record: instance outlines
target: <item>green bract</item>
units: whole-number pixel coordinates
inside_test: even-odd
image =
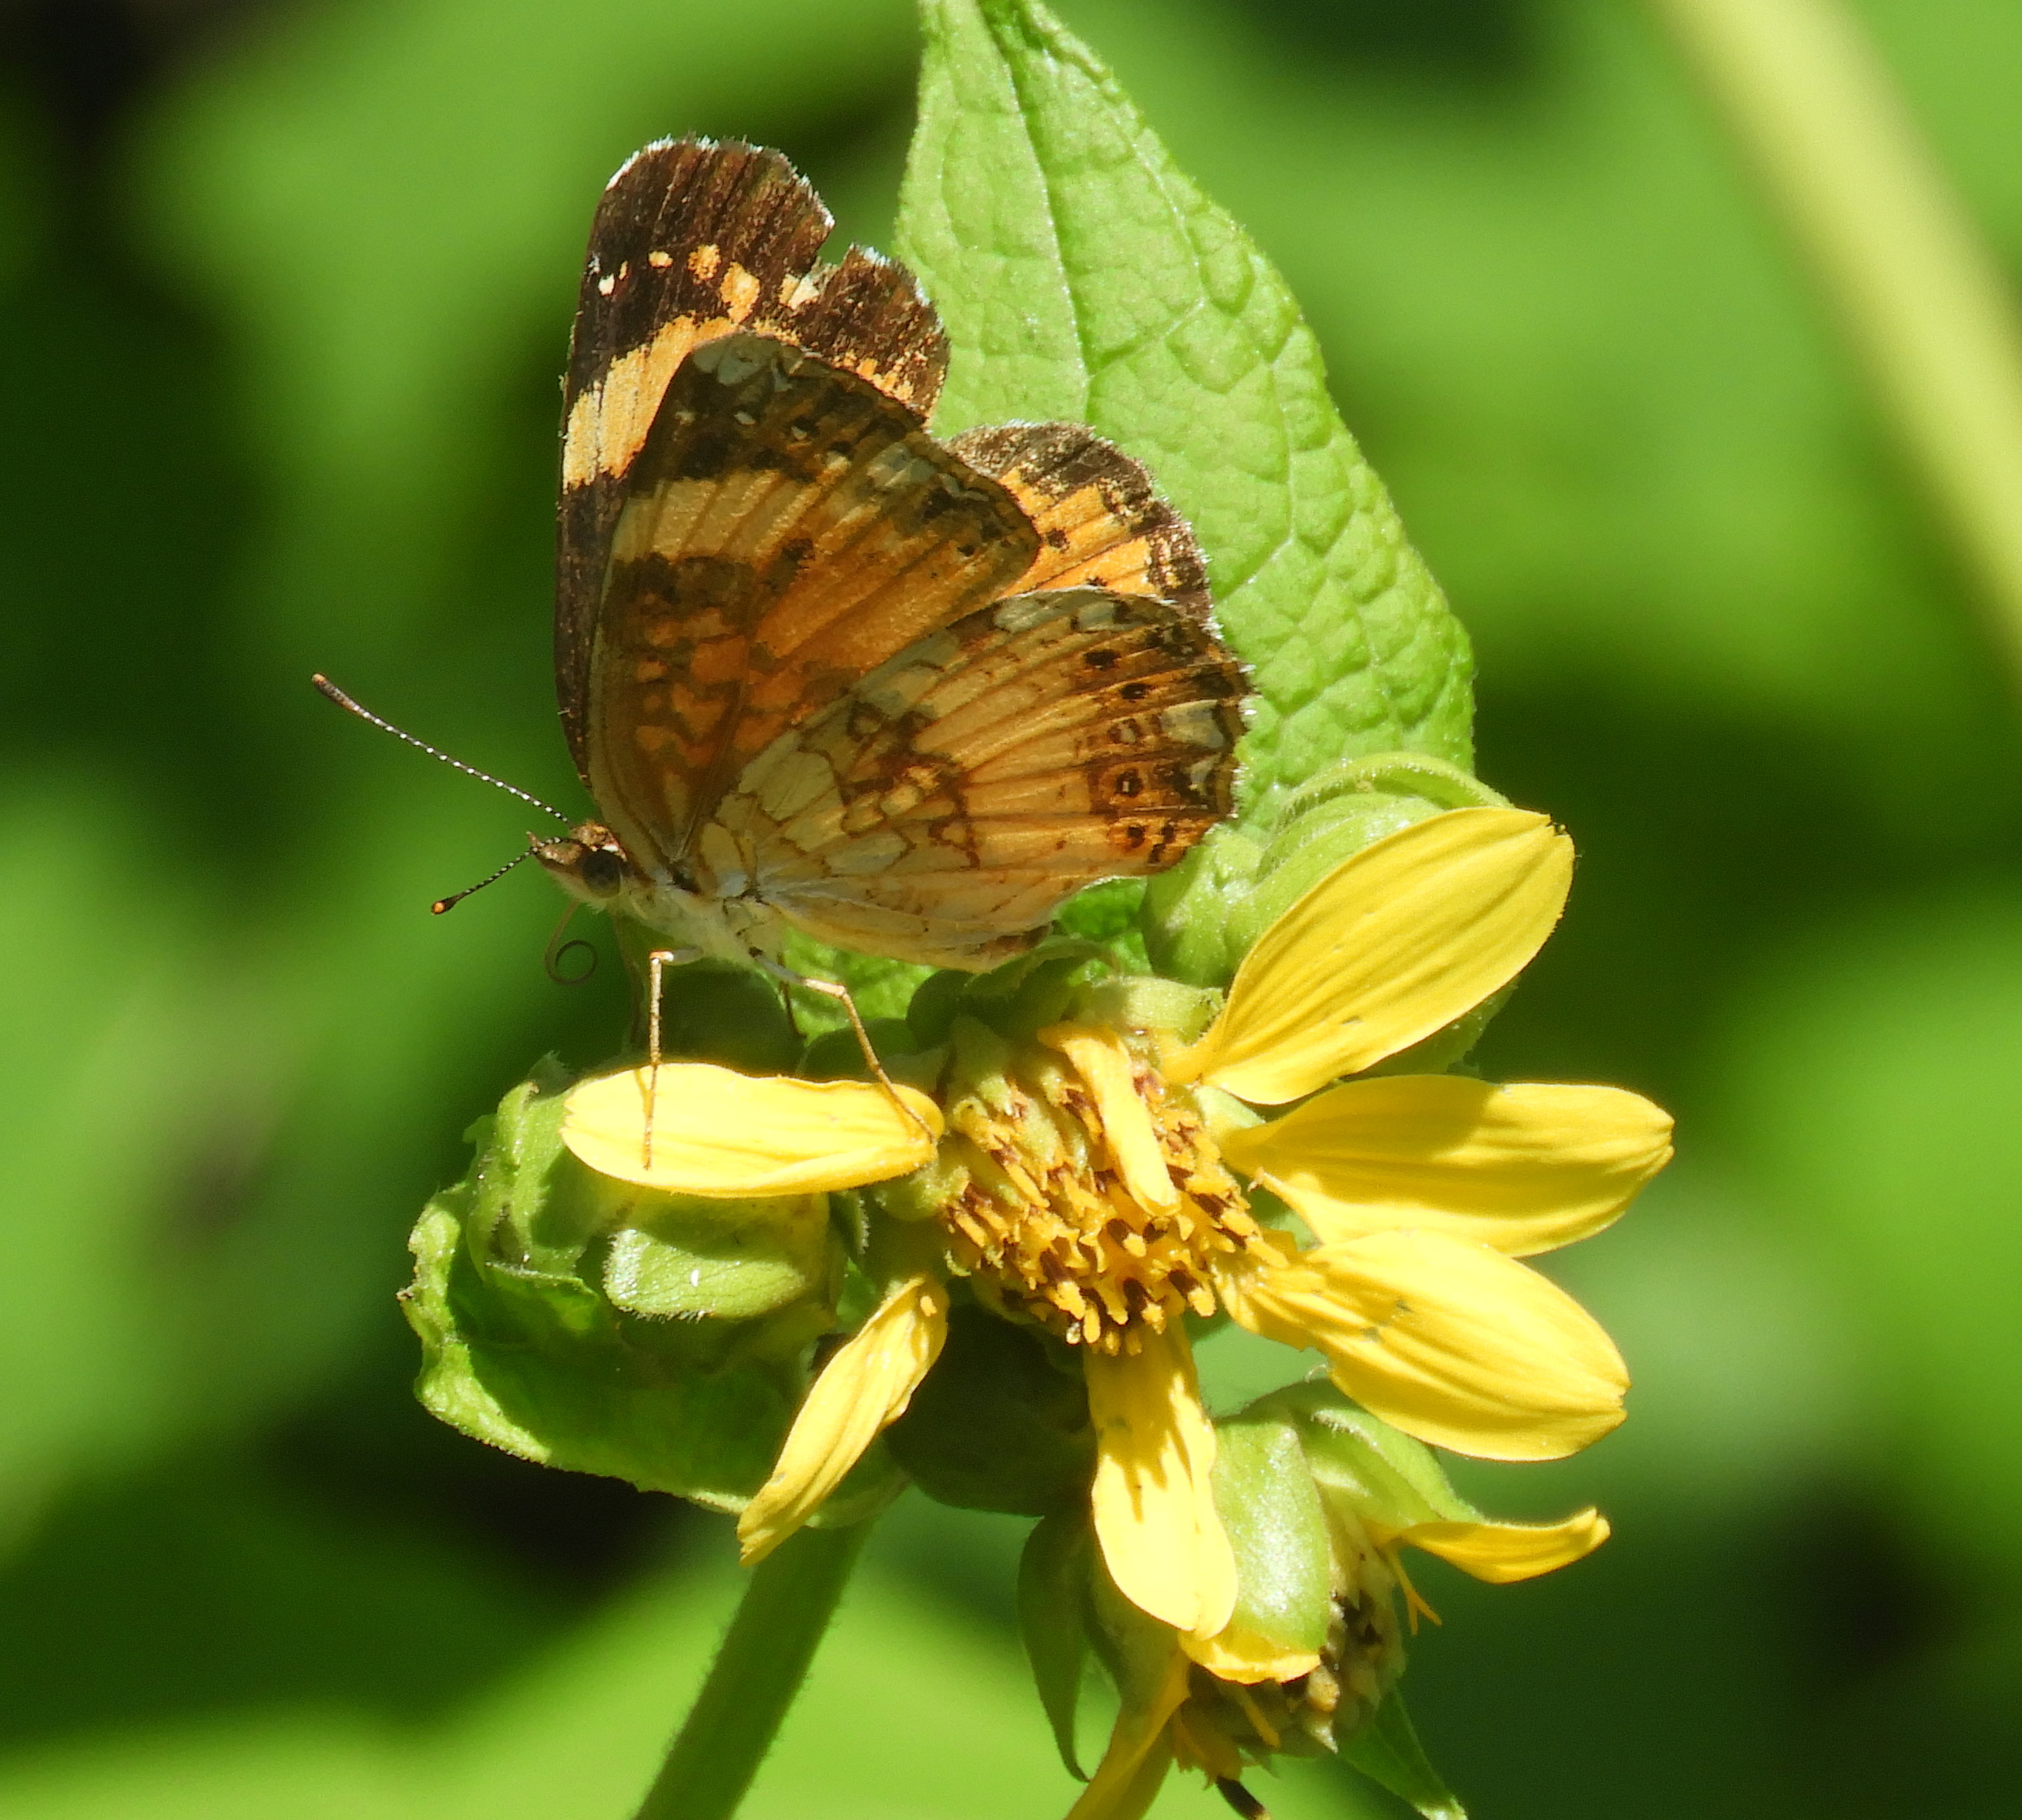
[[[1356,852],[1409,825],[1451,808],[1508,805],[1507,800],[1452,764],[1425,754],[1405,752],[1381,754],[1327,767],[1243,824],[1218,827],[1180,865],[1150,881],[1142,917],[1151,964],[1164,975],[1203,985],[1225,986],[1261,933],[1322,877]]]
[[[808,1344],[833,1325],[844,1260],[820,1200],[700,1203],[627,1186],[587,1171],[561,1147],[558,1133],[566,1077],[546,1063],[473,1130],[479,1152],[469,1176],[430,1202],[413,1235],[416,1278],[403,1299],[425,1352],[418,1395],[433,1413],[478,1439],[542,1464],[607,1475],[718,1508],[739,1510],[767,1476],[803,1387]],[[875,1451],[858,1475],[867,1497],[889,1490],[890,1468]],[[861,1513],[863,1501],[847,1493],[832,1522]]]
[[[1267,1410],[1244,1414],[1217,1424],[1217,1452],[1213,1475],[1216,1504],[1235,1556],[1239,1588],[1233,1623],[1287,1650],[1319,1651],[1326,1643],[1334,1585],[1327,1515],[1301,1451],[1298,1432],[1290,1421]]]
[[[1480,1520],[1483,1514],[1452,1488],[1432,1450],[1368,1413],[1326,1381],[1297,1384],[1261,1398],[1245,1413],[1253,1419],[1268,1414],[1295,1423],[1313,1475],[1325,1497],[1353,1511],[1358,1518],[1399,1531],[1425,1521]]]
[[[885,1439],[895,1460],[930,1497],[954,1506],[1037,1516],[1085,1505],[1095,1444],[1078,1359],[1038,1329],[1016,1326],[980,1308],[958,1304],[951,1314],[947,1339],[936,1365]]]

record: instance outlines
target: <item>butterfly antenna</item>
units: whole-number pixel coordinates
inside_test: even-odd
[[[473,885],[432,903],[432,913],[439,915],[445,914],[469,896],[495,882],[526,859],[535,849],[531,844],[528,848],[516,855],[491,874]]]
[[[444,753],[370,711],[319,673],[312,677],[312,684],[319,692],[343,709],[464,774],[496,787],[549,815],[568,828],[575,826],[573,819],[533,795]],[[440,901],[436,907],[440,913],[469,894],[469,890],[482,889],[482,884]]]

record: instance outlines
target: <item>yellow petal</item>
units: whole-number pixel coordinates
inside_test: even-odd
[[[1169,1211],[1179,1206],[1181,1198],[1160,1147],[1149,1109],[1135,1086],[1135,1062],[1114,1030],[1061,1023],[1038,1031],[1038,1041],[1063,1053],[1089,1089],[1101,1122],[1103,1134],[1133,1198],[1147,1208]]]
[[[1557,1523],[1532,1525],[1490,1522],[1442,1521],[1413,1525],[1393,1537],[1440,1556],[1478,1579],[1491,1584],[1506,1584],[1534,1577],[1581,1559],[1606,1541],[1611,1532],[1607,1519],[1590,1507]]]
[[[1167,1077],[1181,1083],[1200,1078],[1255,1103],[1276,1104],[1305,1096],[1338,1076],[1358,1072],[1453,1022],[1513,979],[1537,952],[1558,918],[1571,879],[1572,846],[1542,815],[1509,809],[1473,807],[1438,815],[1371,844],[1329,873],[1267,930],[1240,965],[1222,1012],[1201,1041],[1166,1063]]]
[[[738,1529],[743,1559],[748,1564],[762,1558],[812,1516],[881,1430],[903,1413],[941,1349],[947,1330],[947,1295],[943,1286],[929,1276],[900,1281],[859,1329],[830,1357],[804,1399],[771,1476],[739,1517]]]
[[[1480,1457],[1515,1461],[1560,1458],[1587,1446],[1619,1424],[1627,1373],[1611,1341],[1593,1318],[1547,1278],[1490,1248],[1427,1231],[1396,1230],[1319,1246],[1291,1264],[1254,1273],[1228,1300],[1232,1314],[1271,1339],[1319,1347],[1338,1387],[1381,1419],[1422,1441]]]
[[[1641,1096],[1608,1087],[1525,1084],[1498,1086],[1456,1075],[1385,1077],[1344,1083],[1267,1125],[1224,1132],[1221,1148],[1231,1167],[1259,1181],[1295,1209],[1323,1241],[1405,1225],[1447,1231],[1517,1256],[1542,1252],[1591,1235],[1609,1224],[1670,1157],[1670,1118]]]
[[[1085,1370],[1098,1452],[1091,1497],[1095,1530],[1111,1577],[1121,1591],[1144,1611],[1181,1631],[1217,1633],[1228,1623],[1237,1595],[1234,1555],[1214,1503],[1210,1479],[1215,1452],[1214,1430],[1201,1406],[1190,1347],[1184,1329],[1175,1325],[1161,1335],[1140,1326],[1141,1350],[1137,1355],[1089,1353]]]
[[[1319,1652],[1290,1650],[1233,1621],[1215,1636],[1205,1638],[1190,1634],[1181,1639],[1188,1657],[1222,1680],[1247,1684],[1285,1682],[1311,1672],[1319,1665]]]
[[[1174,1648],[1157,1696],[1148,1706],[1137,1709],[1126,1704],[1119,1712],[1102,1760],[1066,1820],[1140,1820],[1152,1805],[1172,1761],[1172,1748],[1166,1731],[1168,1723],[1187,1696],[1187,1659]]]
[[[852,1081],[805,1081],[779,1077],[747,1077],[709,1063],[662,1063],[655,1071],[644,1067],[585,1080],[568,1093],[561,1133],[565,1145],[586,1165],[602,1174],[654,1188],[704,1197],[743,1198],[822,1191],[855,1187],[906,1174],[929,1160],[943,1127],[939,1111],[926,1095],[898,1087],[904,1111],[881,1086]]]

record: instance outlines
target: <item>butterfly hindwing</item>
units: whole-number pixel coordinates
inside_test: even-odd
[[[712,892],[757,895],[818,940],[954,967],[984,967],[1025,946],[1068,895],[1100,878],[1148,874],[1171,865],[1229,810],[1246,677],[1198,618],[1165,600],[1086,588],[1016,596],[978,611],[898,655],[806,724],[782,733],[744,771],[700,833],[697,856]]]
[[[648,439],[629,469],[594,633],[586,720],[591,787],[606,819],[638,862],[666,869],[683,860],[701,823],[747,764],[790,724],[819,713],[908,645],[998,598],[1030,566],[1038,538],[1013,500],[926,435],[916,414],[869,383],[771,337],[739,333],[696,348],[674,374]]]
[[[859,375],[922,418],[932,410],[946,368],[947,345],[935,315],[903,267],[852,247],[838,266],[816,263],[833,221],[812,190],[779,153],[734,142],[689,140],[656,143],[634,155],[608,185],[593,222],[564,383],[562,489],[559,516],[556,666],[561,716],[579,771],[593,790],[586,733],[590,657],[612,534],[630,476],[672,376],[695,346],[746,327],[805,348],[831,364]]]

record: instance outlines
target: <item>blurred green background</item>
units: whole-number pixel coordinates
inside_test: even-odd
[[[521,874],[436,922],[425,905],[511,855],[522,810],[335,715],[306,686],[318,667],[422,734],[571,808],[580,803],[554,720],[547,659],[556,390],[588,213],[609,170],[648,137],[701,129],[783,145],[860,239],[888,240],[916,51],[905,0],[47,0],[0,13],[0,899],[6,1193],[0,1289],[0,1819],[618,1820],[647,1777],[733,1590],[723,1525],[610,1483],[541,1472],[435,1427],[407,1399],[415,1350],[394,1306],[411,1216],[464,1158],[458,1132],[547,1047],[588,1063],[615,1045],[619,970],[569,991],[542,974],[555,895]],[[1617,1231],[1564,1257],[1562,1274],[1617,1333],[1639,1382],[1627,1428],[1575,1461],[1467,1474],[1475,1494],[1513,1515],[1603,1502],[1618,1536],[1595,1560],[1543,1583],[1488,1590],[1429,1563],[1420,1583],[1448,1621],[1418,1639],[1410,1686],[1422,1732],[1479,1820],[2009,1813],[2022,1707],[2022,752],[1965,586],[1814,299],[1664,41],[1628,0],[1061,0],[1189,168],[1282,264],[1323,338],[1341,401],[1479,643],[1484,775],[1570,826],[1585,855],[1569,918],[1484,1052],[1491,1072],[1631,1084],[1679,1113],[1681,1160]],[[1049,1815],[1071,1799],[1024,1679],[1009,1610],[1017,1526],[907,1501],[892,1512],[748,1812],[760,1818]],[[1859,0],[1925,126],[2003,259],[2022,261],[2022,12],[2009,0]],[[1287,1820],[1396,1811],[1318,1765],[1258,1785]],[[1159,1813],[1220,1811],[1190,1781]]]

